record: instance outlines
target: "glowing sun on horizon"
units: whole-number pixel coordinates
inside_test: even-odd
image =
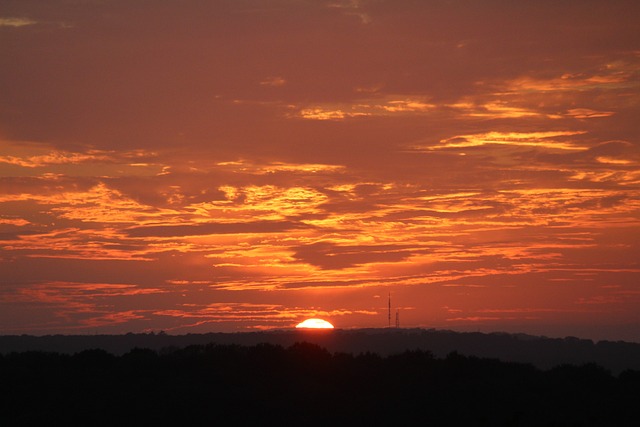
[[[296,328],[317,329],[333,329],[334,327],[332,324],[322,319],[315,318],[306,319],[306,320],[296,325]]]

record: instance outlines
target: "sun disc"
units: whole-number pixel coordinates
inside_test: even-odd
[[[296,325],[296,328],[315,329],[333,329],[334,327],[332,324],[322,319],[315,318],[306,319],[306,320]]]

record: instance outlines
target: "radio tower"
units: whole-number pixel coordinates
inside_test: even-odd
[[[395,322],[395,326],[396,328],[400,328],[399,311],[399,309],[396,309]]]
[[[391,325],[391,300],[390,293],[389,291],[388,302],[388,326],[390,329]]]

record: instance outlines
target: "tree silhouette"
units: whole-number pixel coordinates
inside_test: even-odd
[[[316,425],[378,425],[383,424],[456,426],[460,425],[497,426],[636,426],[640,420],[636,407],[640,397],[640,371],[628,370],[616,376],[597,364],[572,365],[564,364],[544,371],[531,365],[463,355],[453,352],[440,359],[428,351],[413,350],[385,356],[369,352],[356,354],[341,352],[332,353],[317,344],[299,341],[287,347],[265,343],[252,346],[205,344],[156,351],[137,347],[119,357],[102,350],[87,350],[70,355],[42,352],[12,353],[0,356],[0,426],[53,424],[76,425],[185,425],[208,424],[240,425],[270,423]]]

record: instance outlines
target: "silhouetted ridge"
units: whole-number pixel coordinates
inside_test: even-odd
[[[288,347],[265,343],[252,346],[211,344],[159,350],[135,348],[119,356],[95,348],[72,354],[27,351],[0,356],[0,425],[40,425],[60,423],[67,425],[192,425],[203,423],[214,425],[280,424],[325,425],[392,425],[485,426],[513,425],[520,426],[632,426],[639,421],[636,406],[640,398],[640,371],[626,371],[617,376],[595,364],[558,366],[549,370],[541,370],[530,364],[501,362],[495,359],[466,356],[453,352],[442,358],[418,349],[385,356],[369,352],[354,354],[339,352],[332,353],[319,345],[307,342],[297,342]]]
[[[465,355],[499,359],[503,361],[530,363],[539,368],[546,369],[563,364],[575,364],[596,363],[617,374],[626,369],[640,370],[640,343],[602,341],[598,342],[570,337],[564,339],[539,337],[520,334],[492,333],[463,333],[429,329],[360,329],[353,330],[309,331],[289,330],[243,333],[219,333],[176,335],[161,334],[141,334],[78,336],[0,336],[0,354],[16,351],[39,350],[73,354],[89,348],[100,348],[117,355],[123,354],[136,347],[153,349],[159,351],[165,348],[178,348],[193,345],[213,343],[250,346],[262,343],[278,344],[287,347],[301,340],[315,343],[332,352],[359,353],[369,351],[385,356],[411,349],[419,349],[430,352],[441,358],[454,351]]]

